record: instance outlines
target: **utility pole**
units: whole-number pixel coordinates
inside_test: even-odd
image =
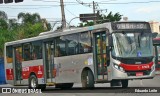
[[[93,0],[93,12],[94,16],[96,16],[95,9],[95,2]],[[96,24],[96,18],[92,21],[94,21],[94,24]]]
[[[66,22],[64,9],[64,4],[63,0],[60,0],[61,11],[62,17],[62,29],[65,28],[66,28]]]

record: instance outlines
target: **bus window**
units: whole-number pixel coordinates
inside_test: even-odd
[[[42,59],[42,42],[40,41],[35,41],[37,42],[33,42],[32,45],[32,58],[33,60],[38,59]]]
[[[79,37],[77,33],[75,34],[64,36],[65,40],[66,39],[68,47],[68,48],[67,52],[68,51],[67,55],[74,55],[78,54],[78,48],[79,44],[78,46],[79,38],[77,37]]]
[[[32,60],[31,59],[31,47],[30,43],[27,43],[23,45],[23,55],[24,61]]]
[[[22,55],[22,47],[20,46],[16,48],[16,54],[15,52],[16,56],[16,59],[18,64],[21,64],[23,60]]]
[[[13,50],[12,46],[7,46],[6,49],[6,58],[7,56],[6,60],[7,58],[7,63],[12,63],[13,61]]]
[[[91,41],[91,37],[89,32],[82,32],[84,33],[80,33],[80,42],[79,40],[80,46],[80,54],[84,53],[88,53],[92,52]]]
[[[66,44],[65,40],[62,39],[64,38],[56,38],[56,44],[55,48],[56,52],[55,53],[55,57],[66,56]],[[63,36],[62,35],[62,37],[63,37]]]

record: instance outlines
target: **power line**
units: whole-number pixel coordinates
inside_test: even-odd
[[[107,3],[103,1],[104,2],[97,2],[100,4],[135,4],[148,3],[159,3],[160,1],[146,1],[142,2],[144,1],[140,2],[124,2],[112,3]]]
[[[15,7],[20,6],[61,6],[59,5],[1,5],[1,7],[5,6],[9,6],[9,7],[13,6],[17,6]]]
[[[65,7],[65,11],[66,10],[71,14],[76,17],[78,17],[70,11]]]
[[[60,1],[56,1],[44,0],[32,0],[35,1],[48,2],[55,2],[60,3]],[[66,3],[78,3],[76,2],[63,2]]]
[[[78,3],[84,6],[92,8],[92,4],[94,3],[85,3],[80,0],[76,0]]]
[[[102,2],[107,2],[118,1],[116,0],[109,0],[105,1],[99,1]]]
[[[34,7],[30,8],[18,7],[19,8],[11,7],[0,7],[1,8],[14,9],[36,9],[49,8],[53,8],[51,6],[49,7],[40,7],[32,8]]]

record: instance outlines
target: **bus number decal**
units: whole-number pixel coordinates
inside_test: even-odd
[[[93,59],[94,58],[90,57],[88,59],[88,65],[93,65]]]
[[[24,66],[23,71],[29,71],[29,67],[25,67]]]

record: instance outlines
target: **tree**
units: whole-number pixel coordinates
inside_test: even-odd
[[[98,24],[104,23],[110,21],[108,22],[120,21],[122,17],[122,15],[117,12],[118,13],[112,14],[112,13],[111,11],[108,15],[102,14],[101,13],[98,17],[98,20],[95,22]],[[79,27],[90,26],[94,25],[93,21],[88,21],[90,22],[84,22],[80,23]]]
[[[4,11],[0,11],[0,30],[5,29],[9,28],[8,27],[7,21],[8,19],[7,15]]]
[[[8,20],[8,16],[7,15],[4,11],[0,11],[0,19],[2,19],[6,21]]]
[[[51,24],[47,22],[48,21],[44,18],[42,19],[41,20],[43,24],[44,29],[47,30],[51,30]]]
[[[4,19],[0,19],[0,30],[7,30],[8,29],[8,25],[6,21]]]
[[[28,13],[24,13],[22,12],[18,14],[18,19],[22,19],[22,23],[25,24],[29,23],[34,24],[38,22],[41,22],[41,18],[39,14],[37,13],[32,14]]]
[[[18,19],[9,19],[9,20],[5,17],[8,15],[4,14],[3,16],[4,12],[1,12],[0,14],[2,14],[0,19],[0,44],[1,42],[0,47],[0,56],[3,57],[3,53],[4,45],[7,41],[8,42],[21,39],[33,37],[38,36],[41,32],[45,32],[46,31],[51,30],[51,26],[50,23],[48,23],[46,19],[43,19],[43,22],[42,19],[41,20],[40,15],[36,13],[32,14],[28,13],[19,13],[17,17],[22,20],[22,23],[18,23],[17,20]]]
[[[17,20],[15,19],[9,19],[8,23],[10,24],[8,24],[9,30],[13,30],[17,28],[18,26]]]
[[[1,42],[0,47],[0,57],[3,57],[4,44],[7,42],[15,40],[15,36],[14,32],[13,32],[6,30],[2,29],[1,31],[0,29],[0,44]]]

